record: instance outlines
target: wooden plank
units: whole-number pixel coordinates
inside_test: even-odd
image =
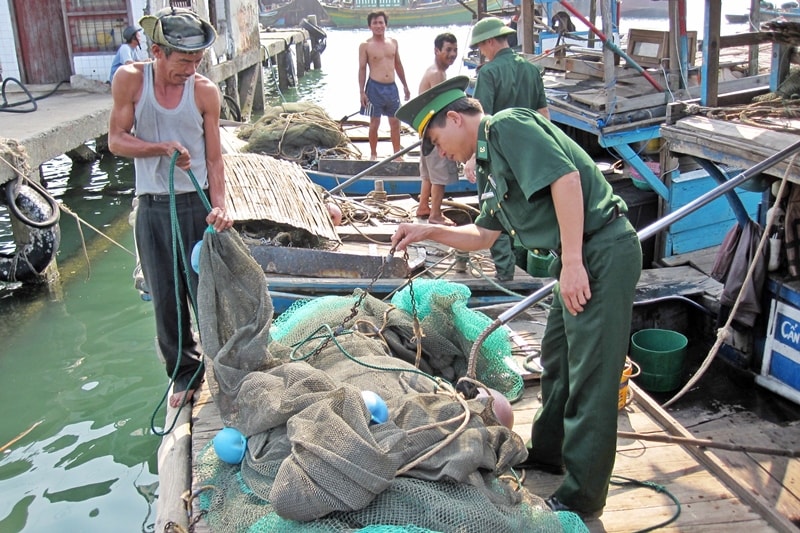
[[[776,131],[744,124],[699,116],[691,116],[678,121],[673,125],[662,126],[661,135],[668,143],[668,147],[671,151],[703,158],[729,165],[735,168],[748,168],[772,155],[777,151],[789,146],[798,140],[797,134]],[[782,179],[791,160],[785,160],[764,172]],[[800,181],[800,169],[795,165],[796,170],[790,173],[789,179],[794,182]]]
[[[766,500],[763,496],[748,489],[730,471],[713,453],[693,446],[689,446],[685,448],[720,479],[743,501],[749,505],[757,512],[773,527],[778,531],[788,533],[796,533],[797,527],[785,517],[779,514],[774,508],[774,504]],[[694,436],[633,383],[629,384],[637,395],[637,403],[664,426],[670,434],[690,438]]]
[[[167,524],[171,522],[188,530],[188,518],[183,505],[182,496],[187,487],[191,486],[192,474],[192,457],[191,448],[193,443],[191,419],[192,413],[191,406],[179,410],[170,406],[167,401],[166,405],[165,428],[173,427],[174,421],[174,429],[162,438],[158,454],[159,502],[155,526],[157,531],[166,531]]]

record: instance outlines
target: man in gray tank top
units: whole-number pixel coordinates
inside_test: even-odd
[[[218,86],[196,72],[206,49],[213,44],[217,34],[211,25],[188,9],[166,8],[144,17],[138,22],[151,43],[153,62],[124,65],[117,72],[112,83],[113,104],[109,125],[109,148],[114,154],[134,159],[138,204],[135,230],[138,253],[154,306],[158,348],[166,364],[166,371],[173,383],[170,405],[177,407],[191,400],[203,377],[201,352],[191,332],[189,297],[197,292],[198,278],[193,269],[182,264],[209,225],[219,232],[230,228],[233,223],[225,208],[225,180],[219,129],[221,95]],[[179,229],[185,250],[178,255],[180,275],[174,278],[170,189],[175,193]],[[189,169],[213,208],[209,214],[188,173]],[[179,155],[172,170],[171,160],[176,151]]]

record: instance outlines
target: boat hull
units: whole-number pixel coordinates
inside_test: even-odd
[[[383,181],[383,191],[390,195],[396,195],[400,194],[417,196],[420,192],[421,178],[417,176],[370,176],[361,178],[344,188],[342,192],[351,195],[365,196],[376,189],[376,181]],[[347,181],[352,176],[306,169],[305,172],[314,183],[328,190],[332,189]],[[476,185],[461,177],[457,183],[446,186],[446,194],[474,194],[476,190]]]
[[[473,20],[473,12],[477,13],[477,4],[476,0],[469,0],[463,5],[459,3],[445,4],[417,7],[373,7],[365,8],[340,6],[325,4],[324,7],[332,24],[339,28],[368,28],[367,17],[369,13],[379,9],[385,12],[392,27],[405,26],[439,26],[465,24],[471,24]],[[497,2],[488,2],[492,4]]]
[[[760,9],[760,21],[763,22],[775,19],[779,19],[781,18],[787,21],[794,22],[800,21],[800,8],[793,9]]]

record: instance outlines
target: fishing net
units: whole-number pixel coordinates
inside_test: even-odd
[[[321,156],[356,156],[356,152],[347,136],[343,132],[339,123],[331,119],[324,109],[314,104],[306,102],[295,102],[267,108],[261,118],[253,124],[242,126],[238,131],[238,137],[248,141],[243,150],[252,153],[264,154],[283,159],[294,161],[307,168],[313,166]]]
[[[392,344],[405,343],[409,335],[420,335],[427,354],[455,350],[463,341],[454,324],[421,334],[408,312],[357,290],[351,297],[322,297],[285,312],[271,329],[272,306],[265,277],[236,232],[205,233],[200,259],[200,286],[198,292],[198,319],[206,357],[208,385],[225,426],[235,427],[248,437],[247,452],[240,466],[221,462],[210,444],[195,458],[195,483],[208,488],[200,494],[200,506],[212,531],[229,532],[369,531],[388,532],[587,531],[575,514],[550,512],[542,500],[523,487],[510,468],[528,454],[520,437],[496,420],[490,398],[463,399],[448,383],[393,355]],[[452,307],[434,300],[453,300],[431,292],[423,323],[446,325]],[[375,424],[361,394],[369,389],[384,398],[390,414],[387,422]]]

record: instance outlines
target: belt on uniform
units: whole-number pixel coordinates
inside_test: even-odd
[[[590,241],[592,237],[599,233],[603,229],[608,226],[616,220],[625,217],[625,213],[621,211],[619,206],[615,204],[613,211],[610,217],[597,229],[588,233],[584,233],[583,238],[583,243],[586,243]],[[561,256],[561,248],[553,250],[552,249],[552,253],[559,257]]]
[[[613,211],[611,215],[604,223],[604,224],[597,229],[591,232],[585,233],[583,237],[583,242],[585,243],[589,241],[590,239],[604,228],[612,223],[619,218],[625,217],[625,213],[620,210],[619,206],[615,204]]]
[[[140,197],[146,198],[153,202],[170,202],[170,194],[144,194]],[[175,196],[176,203],[187,202],[196,199],[196,192],[192,191],[193,192],[180,193],[176,193]],[[203,189],[203,193],[208,197],[208,191]]]

